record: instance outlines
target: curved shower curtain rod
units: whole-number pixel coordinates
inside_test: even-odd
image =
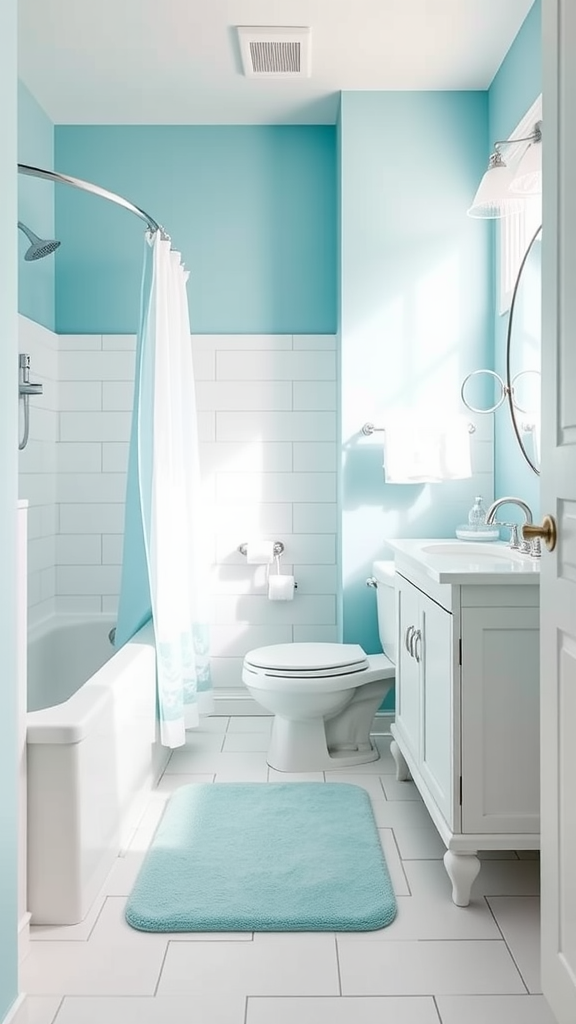
[[[169,236],[162,227],[150,215],[121,196],[92,183],[87,181],[53,171],[18,163],[18,173],[69,185],[82,190],[89,192],[123,207],[133,213],[146,222],[151,232],[160,231],[163,238],[169,241]]]

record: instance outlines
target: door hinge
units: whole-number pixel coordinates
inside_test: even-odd
[[[459,799],[460,807],[462,804],[462,788],[463,790],[462,776],[460,776],[459,781]]]
[[[458,651],[458,662],[461,667],[462,663],[462,640],[460,637],[458,643],[459,644]]]

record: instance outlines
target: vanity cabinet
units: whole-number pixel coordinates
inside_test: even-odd
[[[413,779],[448,849],[444,861],[453,884],[453,902],[463,906],[469,903],[471,886],[480,868],[477,850],[500,849],[531,849],[539,846],[539,587],[530,584],[438,584],[419,571],[397,563],[396,582],[397,612],[397,644],[396,709],[392,748],[399,780]]]
[[[399,638],[396,690],[396,720],[398,728],[432,794],[437,805],[448,822],[453,822],[453,805],[454,767],[451,755],[453,729],[451,705],[454,686],[453,671],[454,662],[453,615],[401,577],[397,575],[397,618]]]

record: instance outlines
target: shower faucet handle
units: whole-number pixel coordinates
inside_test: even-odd
[[[25,385],[29,383],[30,363],[30,355],[27,353],[19,353],[19,368],[22,372],[22,381]]]

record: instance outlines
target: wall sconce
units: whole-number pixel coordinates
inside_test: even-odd
[[[482,179],[471,206],[467,212],[469,216],[479,218],[499,218],[520,212],[524,208],[525,197],[541,192],[541,159],[542,121],[538,121],[528,137],[498,141],[494,145],[494,150],[489,159],[489,166]],[[508,166],[504,160],[500,151],[501,146],[515,146],[520,143],[529,143],[524,149],[515,170]]]

